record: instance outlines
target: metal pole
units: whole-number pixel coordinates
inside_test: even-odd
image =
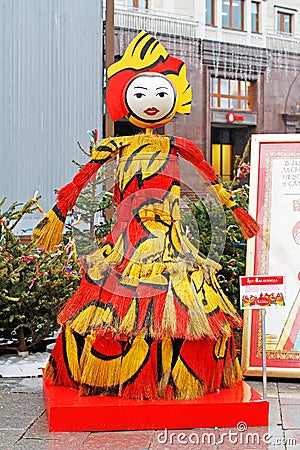
[[[263,380],[263,400],[267,400],[267,372],[266,351],[266,323],[265,319],[266,315],[266,309],[262,307],[262,328],[261,326],[262,332],[262,360]]]
[[[105,38],[105,59],[106,75],[107,73],[107,69],[110,65],[114,63],[114,0],[106,0],[106,15]],[[110,117],[108,112],[106,112],[105,119],[105,137],[114,136],[114,124]]]
[[[100,140],[104,139],[103,138],[104,107],[103,102],[104,71],[104,57],[103,34],[104,19],[103,14],[103,0],[101,0],[97,3],[99,8],[99,38],[100,47],[99,64],[99,75],[100,73],[99,80],[100,85],[99,88],[99,101],[101,112],[99,121],[98,126],[98,131]]]
[[[110,65],[114,63],[114,0],[106,0],[105,25],[105,57],[106,79],[106,86],[108,85],[107,80],[107,70]],[[112,120],[106,107],[105,122],[105,137],[113,137],[115,133],[114,132],[114,123]],[[112,164],[105,167],[105,180],[114,180],[114,169]],[[114,208],[110,208],[105,210],[105,216],[106,220],[112,219],[114,212]],[[106,189],[111,190],[109,186],[109,182],[105,181]]]

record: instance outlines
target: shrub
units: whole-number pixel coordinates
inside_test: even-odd
[[[213,257],[215,254],[222,268],[216,275],[220,285],[235,307],[240,313],[239,288],[239,276],[245,274],[246,256],[246,243],[242,234],[234,218],[229,210],[224,210],[226,222],[226,239],[224,249],[220,259],[218,257],[218,248],[215,249],[211,247],[212,229],[210,218],[216,208],[221,208],[213,203],[209,204],[204,204],[200,199],[195,202],[188,202],[190,210],[193,215],[195,220],[191,221],[188,216],[183,215],[183,224],[188,226],[190,230],[190,240],[206,257],[209,253]],[[249,189],[247,184],[233,192],[236,200],[239,204],[247,209],[248,197],[248,193]],[[216,247],[218,247],[218,242],[216,242]]]
[[[57,313],[65,302],[75,290],[79,282],[79,265],[74,259],[72,242],[70,241],[57,247],[57,251],[53,254],[44,253],[41,249],[36,249],[32,244],[24,245],[18,235],[14,233],[14,228],[25,214],[30,214],[37,208],[36,201],[31,200],[24,205],[14,202],[5,212],[0,214],[0,299],[1,303],[0,314],[0,335],[10,340],[9,345],[1,345],[0,349],[9,349],[23,352],[33,347],[52,334],[58,327],[56,320]],[[0,208],[4,203],[5,199],[0,204]]]

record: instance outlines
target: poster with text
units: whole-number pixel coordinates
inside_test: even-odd
[[[276,308],[280,306],[285,306],[285,277],[280,275],[256,275],[254,276],[240,276],[240,305],[241,309],[251,309],[272,308]],[[281,314],[281,311],[276,313]]]
[[[267,372],[269,376],[288,377],[300,377],[300,136],[296,134],[275,135],[252,135],[251,148],[251,168],[249,213],[256,218],[261,227],[258,236],[249,240],[247,247],[247,276],[281,274],[285,277],[285,308],[280,309],[280,315],[276,308],[267,308],[266,315],[266,332]],[[242,357],[242,367],[245,375],[261,375],[262,353],[261,320],[261,312],[257,310],[249,311],[245,309]]]

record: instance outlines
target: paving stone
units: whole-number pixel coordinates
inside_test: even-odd
[[[25,377],[40,376],[42,375],[42,371],[46,364],[49,358],[49,353],[45,352],[39,353],[30,354],[26,357],[21,357],[14,355],[9,354],[0,356],[0,376],[4,378],[17,377]]]
[[[19,430],[19,434],[21,435],[25,433],[26,429],[32,424],[32,418],[30,417],[22,417],[22,420],[17,420],[15,416],[8,416],[0,415],[0,427],[1,431],[5,431],[9,432]]]
[[[298,380],[294,380],[296,381],[278,382],[278,389],[279,393],[287,392],[291,393],[292,392],[300,392],[300,381]]]
[[[284,433],[285,437],[285,441],[286,449],[288,450],[292,450],[292,449],[296,450],[300,450],[300,430],[285,430]]]
[[[43,439],[27,439],[25,438],[15,444],[11,450],[78,450],[82,448],[82,444],[75,440]],[[100,448],[96,450],[101,450]]]
[[[27,430],[24,436],[25,438],[38,439],[49,439],[53,437],[58,439],[60,438],[60,434],[65,435],[64,433],[50,433],[49,428],[46,411],[45,410],[41,416],[36,418],[29,428]]]
[[[300,410],[299,406],[290,404],[282,404],[281,407],[283,423],[283,429],[287,430],[288,429],[300,429]]]
[[[70,441],[68,440],[75,436],[77,440],[83,443],[87,439],[91,432],[78,432],[74,433],[68,432],[50,432],[49,429],[46,410],[41,416],[37,418],[24,435],[24,438],[29,439],[45,439],[64,440]]]
[[[221,445],[216,448],[219,450],[265,450],[269,450],[270,448],[268,444],[263,444],[265,443],[260,444],[256,444],[248,443],[249,444],[243,443],[244,444],[239,443],[237,444],[231,444]],[[283,448],[282,450],[285,448],[283,446]],[[277,446],[276,449],[277,450]]]
[[[85,442],[84,441],[83,450],[93,450],[97,449],[106,450],[140,450],[149,449],[153,435],[153,431],[139,431],[133,432],[127,431],[129,432],[113,432],[91,433]]]
[[[37,394],[10,394],[7,398],[6,404],[1,406],[3,407],[0,410],[0,417],[6,416],[7,417],[15,417],[20,419],[26,416],[32,416],[33,418],[38,416],[42,413],[45,408],[44,402],[42,396]]]
[[[42,377],[36,377],[32,378],[22,378],[19,384],[12,388],[11,392],[14,393],[29,393],[27,394],[36,393],[42,393],[43,388],[43,384]]]
[[[269,437],[268,442],[270,442],[269,448],[276,448],[274,449],[281,448],[279,447],[285,448],[284,445],[285,439],[284,432],[281,425],[276,427],[270,427],[269,430]]]
[[[273,381],[267,381],[267,399],[270,397],[277,397],[278,395],[278,390],[277,383]],[[262,380],[257,380],[249,379],[245,378],[245,382],[248,384],[255,390],[262,395],[263,395],[263,385]]]
[[[300,403],[300,397],[299,392],[283,392],[279,394],[280,403],[281,405],[286,404],[292,404],[299,405]]]
[[[277,426],[282,425],[281,411],[280,407],[280,403],[278,399],[279,398],[270,398],[269,400],[268,398],[269,404],[269,426]]]
[[[0,393],[0,409],[6,407],[7,402],[10,396],[10,390],[8,389],[6,390],[1,390]]]
[[[0,429],[0,449],[3,450],[12,450],[14,444],[22,435],[23,431],[18,429],[3,429],[5,430]],[[2,429],[2,422],[0,422],[0,426]]]
[[[286,448],[284,444],[280,445],[281,444],[276,444],[273,446],[274,445],[269,445],[268,450],[286,450]]]

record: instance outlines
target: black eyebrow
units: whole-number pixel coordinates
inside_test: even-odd
[[[148,88],[141,86],[134,86],[134,89],[143,89],[147,90]]]

